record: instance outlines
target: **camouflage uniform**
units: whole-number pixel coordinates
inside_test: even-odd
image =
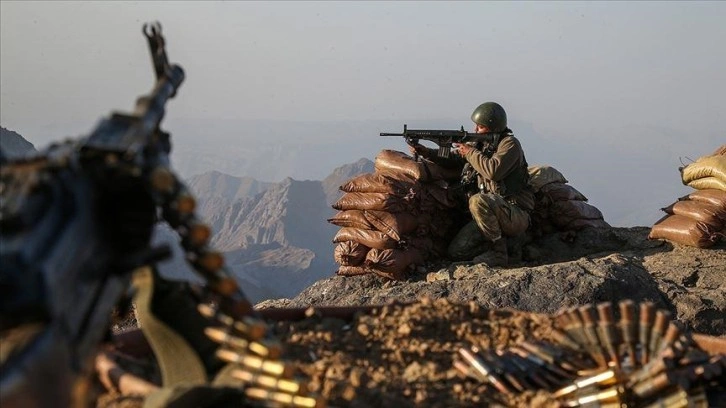
[[[490,249],[494,258],[482,260],[490,264],[507,265],[506,237],[514,237],[523,236],[529,225],[529,213],[534,207],[534,194],[528,183],[527,163],[520,143],[507,128],[501,135],[490,144],[478,146],[463,157],[453,157],[447,160],[449,166],[453,160],[465,165],[462,174],[462,188],[468,191],[468,208],[473,220],[461,229],[449,245],[448,254],[453,260],[468,260]],[[438,162],[434,149],[430,149],[425,156]]]

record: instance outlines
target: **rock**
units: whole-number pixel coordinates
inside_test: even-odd
[[[425,297],[463,303],[472,302],[487,308],[509,308],[540,313],[553,313],[562,307],[626,299],[655,302],[656,307],[668,309],[679,320],[692,330],[711,335],[726,335],[726,294],[722,286],[726,279],[726,244],[722,243],[710,249],[701,249],[648,240],[649,227],[586,229],[566,241],[558,234],[547,235],[528,245],[523,263],[505,268],[490,268],[483,264],[452,264],[442,267],[439,262],[431,269],[412,275],[404,282],[392,282],[384,286],[385,279],[372,275],[345,277],[335,276],[317,282],[292,299],[271,300],[257,307],[324,305],[350,306],[384,304],[395,302],[415,302]],[[536,252],[544,257],[537,261],[526,258]]]
[[[448,270],[444,269],[437,271],[426,274],[426,281],[428,282],[432,282],[445,280],[449,280],[452,278],[451,274]]]

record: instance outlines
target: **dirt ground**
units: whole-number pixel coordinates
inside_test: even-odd
[[[306,379],[310,391],[325,398],[328,407],[476,407],[487,406],[554,407],[561,406],[548,391],[527,391],[508,396],[477,380],[464,376],[454,366],[459,348],[476,346],[482,349],[505,349],[529,341],[541,340],[554,343],[553,335],[554,319],[551,315],[535,314],[511,310],[488,310],[474,303],[458,304],[444,299],[432,300],[425,298],[411,304],[395,304],[364,313],[358,312],[345,319],[321,316],[310,309],[307,318],[296,321],[269,321],[271,334],[284,344],[284,359],[296,367],[301,378]],[[128,407],[141,406],[141,400],[127,399],[117,400],[113,394],[105,394],[98,401],[97,407]]]
[[[274,325],[275,332],[285,339],[288,359],[297,364],[302,372],[310,378],[311,389],[327,398],[331,406],[368,407],[413,407],[422,406],[453,407],[478,406],[495,404],[510,405],[516,401],[504,399],[477,381],[465,379],[453,366],[453,360],[459,348],[477,346],[483,349],[508,347],[527,339],[549,339],[553,322],[548,316],[527,314],[516,312],[491,312],[475,304],[459,305],[443,300],[431,301],[425,299],[419,303],[406,306],[388,306],[373,314],[361,314],[349,322],[333,318],[312,318],[292,324],[281,322]],[[518,403],[522,406],[545,406],[548,400],[545,392],[540,395],[529,393],[520,397]]]

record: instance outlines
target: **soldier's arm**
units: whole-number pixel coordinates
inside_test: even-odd
[[[496,152],[492,156],[491,158],[487,158],[481,151],[474,149],[470,150],[464,157],[482,177],[495,181],[500,181],[515,167],[522,155],[522,150],[518,141],[513,137],[507,137],[500,142]]]
[[[409,146],[410,153],[412,154],[416,153],[422,157],[433,162],[442,167],[449,169],[461,167],[466,163],[462,158],[452,154],[449,158],[438,157],[438,149],[433,148],[429,148],[420,144],[415,146],[417,147]]]

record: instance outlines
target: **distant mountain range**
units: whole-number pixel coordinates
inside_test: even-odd
[[[335,212],[330,205],[340,197],[339,185],[356,175],[373,171],[373,162],[367,159],[361,159],[354,163],[337,168],[322,181],[300,181],[288,178],[278,183],[260,182],[248,177],[236,177],[214,171],[191,177],[187,184],[198,200],[197,210],[200,217],[210,224],[214,232],[212,246],[224,252],[228,266],[236,277],[243,281],[246,295],[256,302],[265,299],[294,296],[307,286],[321,279],[332,276],[337,268],[333,260],[333,245],[331,241],[338,228],[326,222]],[[176,278],[189,278],[193,272],[176,263],[161,264],[162,274]],[[159,228],[157,232],[157,240],[170,242],[177,239],[169,228]]]
[[[0,128],[0,151],[9,158],[21,156],[27,153],[36,151],[35,147],[18,133],[14,131],[1,127]]]
[[[333,259],[333,245],[331,241],[338,228],[326,222],[335,212],[330,205],[340,197],[338,186],[355,175],[373,171],[373,161],[361,159],[354,163],[338,167],[322,181],[299,181],[288,177],[277,183],[259,181],[249,177],[236,177],[213,170],[187,179],[187,185],[197,198],[197,214],[210,225],[214,233],[211,244],[214,248],[224,252],[228,268],[240,282],[247,296],[254,302],[274,298],[295,296],[303,289],[316,281],[333,275],[336,269]],[[173,258],[159,264],[160,273],[170,278],[200,281],[199,277],[187,264],[178,242],[179,236],[167,224],[158,224],[153,239],[154,244],[169,243],[173,251]],[[18,134],[2,128],[2,150],[11,158],[35,150],[33,146]]]
[[[663,215],[660,210],[691,190],[681,184],[678,167],[712,151],[723,142],[723,134],[716,131],[696,136],[655,125],[634,125],[637,116],[602,124],[581,135],[571,129],[541,129],[530,123],[512,118],[509,124],[522,143],[529,165],[550,165],[556,168],[602,212],[612,226],[630,226],[651,225]],[[466,118],[391,119],[332,121],[245,120],[234,118],[216,119],[172,116],[165,125],[172,134],[172,166],[186,181],[197,175],[215,171],[239,177],[248,177],[261,182],[276,183],[288,177],[298,180],[321,180],[328,176],[331,170],[365,157],[371,159],[382,149],[407,150],[405,143],[401,137],[379,137],[378,132],[401,132],[405,122],[411,129],[457,129],[462,125],[468,126]],[[51,128],[36,127],[33,131],[46,140],[55,130]],[[65,128],[86,129],[85,125]],[[566,121],[567,112],[559,112]]]
[[[373,123],[358,123],[318,125],[312,123],[278,129],[271,124],[261,124],[251,130],[264,134],[257,146],[249,146],[230,140],[216,140],[216,144],[225,143],[227,147],[221,149],[201,142],[173,150],[177,152],[173,164],[176,170],[187,169],[181,173],[198,199],[197,212],[214,230],[212,245],[225,252],[229,267],[242,282],[254,301],[271,298],[291,297],[311,283],[331,275],[336,271],[331,240],[338,229],[325,221],[336,212],[329,206],[341,195],[337,187],[355,175],[373,171],[373,163],[366,158],[337,167],[319,180],[300,180],[311,174],[321,174],[323,168],[342,159],[335,154],[345,148],[347,158],[353,151],[372,158],[382,147],[407,150],[401,138],[379,138],[376,131],[395,131],[400,124],[391,120]],[[587,142],[575,140],[565,141],[546,138],[525,123],[516,123],[516,133],[522,142],[530,165],[549,164],[563,172],[572,185],[587,196],[592,204],[602,210],[606,221],[615,226],[650,225],[662,216],[661,208],[670,204],[690,190],[680,183],[676,151],[685,151],[680,136],[656,129],[624,129],[618,138],[590,138]],[[32,145],[14,132],[2,129],[2,149],[12,155],[30,151]],[[163,274],[186,279],[195,279],[178,251],[176,259],[160,266]],[[173,231],[160,226],[155,237],[157,241],[173,242],[178,240]],[[423,121],[411,128],[452,128],[451,122]],[[663,145],[654,150],[647,141],[657,136],[662,137]],[[291,139],[289,129],[300,135],[316,132],[318,137]],[[189,176],[184,174],[201,168],[216,169]],[[642,137],[623,138],[636,133]],[[246,169],[251,173],[245,176],[227,174],[245,174]]]
[[[600,209],[609,223],[614,226],[628,226],[651,225],[662,216],[660,208],[667,206],[690,190],[680,182],[678,167],[712,151],[723,143],[721,135],[699,135],[697,144],[686,134],[655,126],[636,126],[621,122],[604,124],[587,135],[574,135],[566,129],[541,130],[529,123],[512,119],[510,126],[522,143],[529,165],[551,165],[562,172],[574,186],[589,198],[591,203]],[[468,124],[450,118],[419,120],[365,120],[338,122],[246,121],[241,120],[207,121],[188,118],[175,121],[173,160],[176,169],[185,179],[213,170],[236,176],[245,176],[268,182],[277,182],[285,178],[322,180],[334,168],[354,161],[361,157],[372,158],[382,149],[408,150],[401,137],[378,137],[379,132],[401,132],[405,122],[411,129],[455,129]]]

